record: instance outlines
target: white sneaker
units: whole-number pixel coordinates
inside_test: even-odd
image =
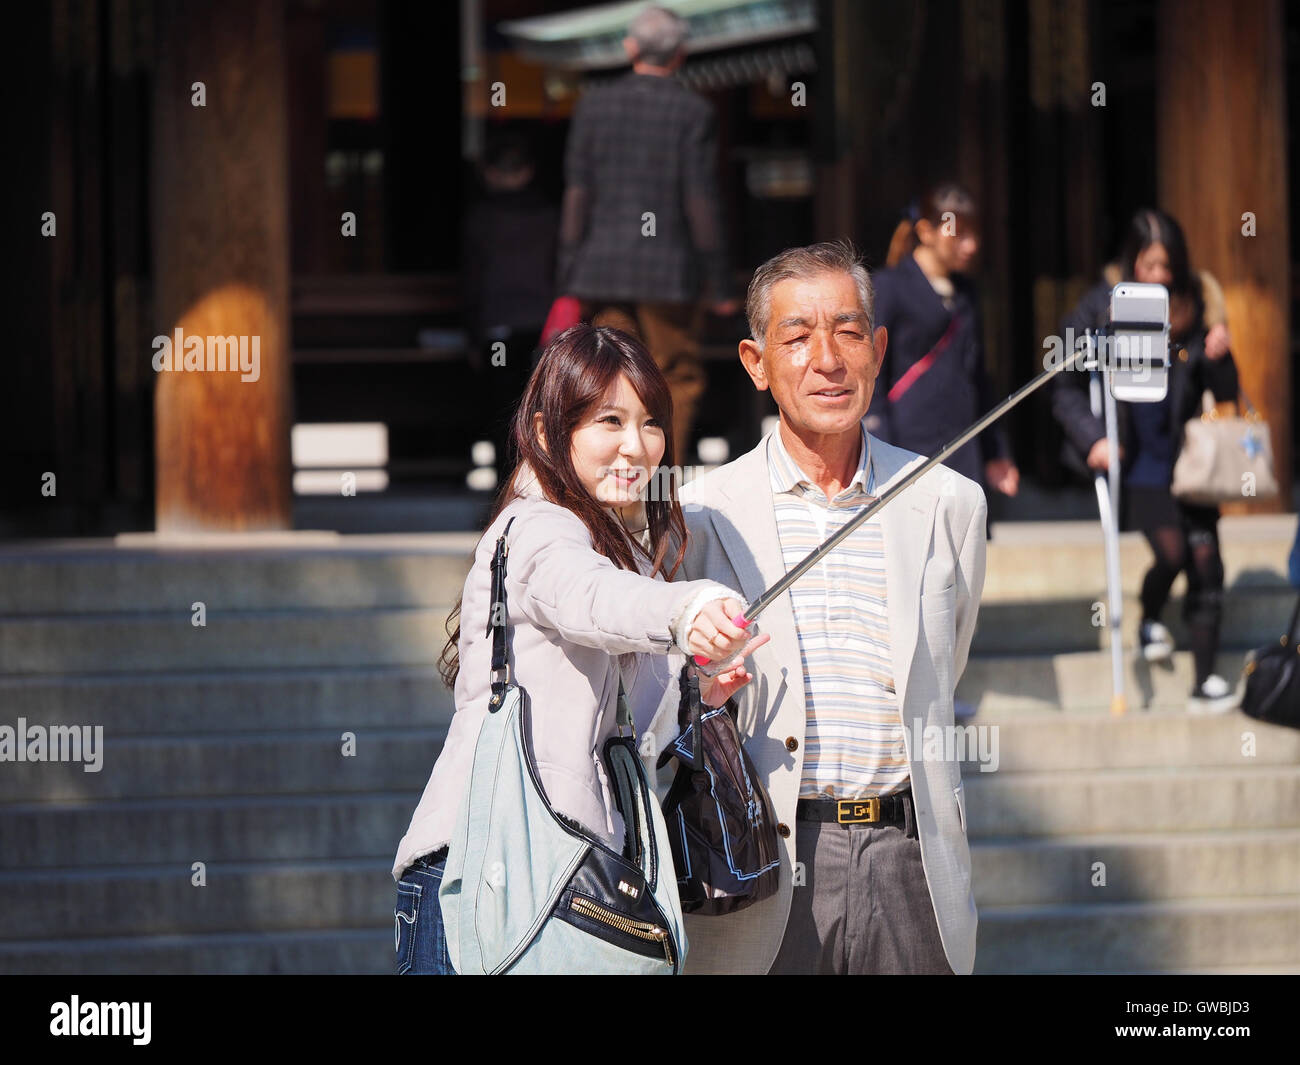
[[[1187,709],[1189,713],[1198,714],[1224,713],[1236,707],[1239,702],[1239,693],[1232,688],[1225,679],[1216,674],[1211,674],[1189,697]]]
[[[1148,662],[1159,662],[1169,660],[1174,650],[1174,643],[1170,631],[1158,621],[1142,621],[1139,630],[1139,640],[1142,657]]]

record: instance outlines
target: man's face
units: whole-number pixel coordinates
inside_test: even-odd
[[[758,389],[770,388],[784,419],[793,427],[813,434],[836,435],[855,429],[869,407],[887,336],[883,326],[872,337],[853,278],[848,273],[826,273],[807,279],[786,279],[771,289],[768,325],[761,357],[750,340],[741,343],[742,358]]]

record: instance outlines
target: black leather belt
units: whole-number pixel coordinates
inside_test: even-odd
[[[904,825],[906,818],[905,802],[912,802],[910,788],[887,796],[856,799],[798,799],[795,817],[800,820],[849,825]]]

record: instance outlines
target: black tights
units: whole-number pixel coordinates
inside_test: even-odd
[[[1168,599],[1171,586],[1180,571],[1186,570],[1188,581],[1187,594],[1183,607],[1183,617],[1189,629],[1198,688],[1212,672],[1218,645],[1222,611],[1224,570],[1215,526],[1204,523],[1183,521],[1180,526],[1165,525],[1142,530],[1155,556],[1155,562],[1144,578],[1141,593],[1143,620],[1158,620]]]

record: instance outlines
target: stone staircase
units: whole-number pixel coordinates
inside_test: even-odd
[[[389,873],[392,857],[433,765],[453,706],[434,669],[446,617],[464,577],[474,535],[355,537],[296,533],[285,537],[237,537],[166,548],[148,536],[106,543],[16,545],[0,550],[0,724],[92,724],[104,728],[103,768],[92,774],[75,764],[0,763],[0,972],[391,972],[394,884]],[[207,886],[193,886],[195,862],[203,862]],[[206,608],[205,626],[194,626],[194,603]]]
[[[363,536],[299,533],[165,542],[151,537],[0,546],[0,726],[102,725],[103,770],[88,774],[76,763],[0,762],[0,973],[391,972],[393,887],[390,862],[439,749],[453,706],[433,668],[475,538],[474,534]],[[965,767],[980,935],[976,971],[1300,970],[1300,733],[1261,726],[1238,714],[1193,719],[1183,711],[1191,664],[1180,654],[1170,671],[1131,668],[1129,714],[1109,715],[1109,664],[1091,604],[1104,597],[1097,526],[1045,523],[997,528],[975,649],[958,694],[980,708],[973,724],[998,726],[999,768]],[[1222,673],[1235,676],[1243,649],[1277,638],[1293,600],[1280,577],[1295,519],[1248,518],[1222,524],[1230,590]],[[1124,538],[1125,583],[1135,590],[1147,558],[1140,539]],[[1255,733],[1254,755],[1242,754],[1244,732]],[[195,603],[203,603],[206,625],[195,626]]]
[[[1239,713],[1193,717],[1184,709],[1194,673],[1188,651],[1163,668],[1136,662],[1137,590],[1151,556],[1140,536],[1122,536],[1127,714],[1110,714],[1110,655],[1094,604],[1105,599],[1103,558],[1095,522],[998,526],[990,548],[987,583],[972,655],[957,694],[979,708],[969,723],[998,728],[998,768],[986,773],[972,760],[963,765],[979,926],[976,972],[1300,972],[1300,732],[1263,725]],[[1228,591],[1219,672],[1232,682],[1240,676],[1244,651],[1279,638],[1296,600],[1283,578],[1295,517],[1224,518],[1221,528]],[[1164,619],[1180,642],[1181,577]]]

